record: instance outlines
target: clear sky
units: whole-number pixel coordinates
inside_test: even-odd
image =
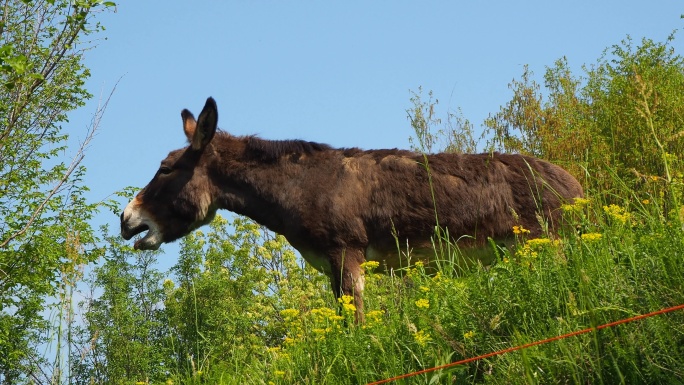
[[[604,50],[631,35],[637,43],[643,36],[662,43],[674,30],[683,28],[684,3],[676,0],[506,1],[246,1],[120,1],[115,13],[104,13],[98,18],[106,28],[95,48],[86,53],[86,64],[93,72],[87,86],[96,97],[86,107],[72,113],[65,127],[75,141],[82,137],[101,94],[105,95],[119,82],[84,164],[88,169],[84,183],[91,188],[90,200],[100,200],[126,186],[144,187],[169,151],[186,145],[179,112],[185,107],[198,114],[208,96],[214,96],[219,106],[219,127],[236,135],[257,134],[266,139],[303,139],[327,143],[336,147],[387,148],[407,148],[412,131],[405,111],[411,107],[409,90],[432,90],[442,113],[459,108],[477,129],[488,114],[495,112],[512,96],[507,83],[520,76],[526,63],[539,79],[546,68],[565,55],[576,74],[581,74],[581,65],[595,63]],[[118,218],[107,211],[96,220],[118,229]],[[680,31],[673,45],[679,54],[684,54],[684,37]]]

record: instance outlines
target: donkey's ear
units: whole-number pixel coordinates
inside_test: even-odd
[[[183,121],[183,126],[184,132],[189,142],[191,142],[196,130],[197,124],[193,114],[189,110],[185,109],[181,112],[181,116]]]
[[[213,138],[217,128],[218,116],[217,105],[213,98],[209,97],[206,102],[204,107],[198,118],[197,122],[194,125],[192,136],[189,140],[193,149],[196,150],[202,150]],[[189,132],[186,128],[186,134]],[[192,120],[194,123],[194,118]]]

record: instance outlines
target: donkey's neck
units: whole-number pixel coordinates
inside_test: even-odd
[[[219,185],[221,196],[219,207],[248,217],[274,231],[289,238],[296,238],[308,202],[306,198],[311,192],[311,183],[315,182],[311,172],[316,171],[318,179],[322,176],[320,172],[328,167],[327,156],[320,156],[324,152],[330,155],[337,152],[326,145],[300,141],[268,141],[252,137],[231,139],[240,142],[231,144],[233,148],[239,148],[239,152],[224,153],[218,163]],[[226,163],[225,158],[231,161]]]

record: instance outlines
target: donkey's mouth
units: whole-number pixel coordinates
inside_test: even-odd
[[[145,223],[139,225],[128,229],[125,225],[122,225],[122,236],[126,241],[137,235],[147,231],[145,235],[134,243],[134,250],[154,250],[158,249],[162,242],[162,238],[161,233],[156,225]]]
[[[126,240],[128,240],[141,233],[146,231],[150,229],[150,226],[146,225],[141,225],[133,229],[130,229],[124,238]]]
[[[161,238],[160,233],[153,229],[149,229],[149,230],[145,236],[138,240],[134,244],[134,250],[157,250],[161,244]]]
[[[157,250],[162,242],[162,238],[161,234],[156,226],[149,226],[145,224],[136,228],[138,235],[148,229],[146,234],[141,238],[137,240],[134,244],[134,250]]]
[[[139,198],[135,197],[126,207],[120,216],[121,234],[125,240],[129,240],[137,235],[147,231],[145,235],[134,243],[134,249],[139,250],[154,250],[158,249],[162,242],[163,238],[161,229],[154,219],[141,206]]]
[[[136,235],[137,235],[145,231],[149,230],[149,226],[146,224],[142,224],[138,226],[137,227],[128,229],[125,225],[122,226],[122,230],[121,234],[122,236],[125,240],[129,240]]]

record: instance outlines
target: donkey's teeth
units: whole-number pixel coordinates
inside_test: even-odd
[[[154,231],[155,229],[150,228],[148,232],[140,239],[135,242],[134,247],[135,250],[157,250],[160,246],[162,242],[161,235],[158,231]]]
[[[129,240],[130,239],[134,236],[143,232],[149,230],[149,226],[145,224],[143,224],[135,228],[126,228],[126,225],[122,226],[122,236],[125,240]]]

